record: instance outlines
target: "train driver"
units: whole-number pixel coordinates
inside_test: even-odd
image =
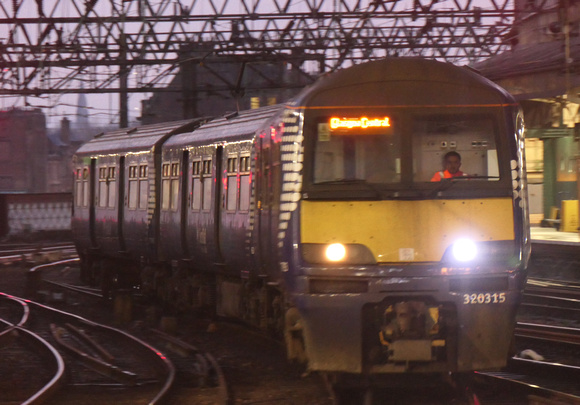
[[[461,157],[459,153],[455,151],[450,151],[445,154],[443,159],[444,167],[444,171],[439,171],[435,173],[431,179],[432,182],[442,181],[440,180],[444,179],[450,179],[450,178],[466,176],[466,174],[459,170],[461,166]]]

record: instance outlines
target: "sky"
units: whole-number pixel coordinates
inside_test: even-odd
[[[377,3],[373,0],[352,1],[348,0],[247,0],[243,1],[236,0],[94,0],[94,15],[100,16],[119,15],[119,9],[128,16],[151,15],[176,15],[176,6],[187,8],[190,15],[213,16],[217,14],[228,15],[247,15],[248,11],[242,5],[255,6],[257,13],[274,13],[281,7],[287,7],[286,12],[303,12],[311,8],[318,8],[323,11],[341,11],[358,3],[359,10],[370,9]],[[38,18],[38,5],[42,4],[44,14],[53,17],[74,17],[84,13],[89,1],[79,0],[0,0],[0,19],[9,19],[14,16],[21,18]],[[37,97],[24,97],[0,96],[0,109],[25,106],[42,108],[47,117],[48,125],[52,127],[58,127],[62,118],[67,116],[73,123],[76,117],[79,94],[44,95]],[[87,110],[91,124],[97,126],[111,126],[119,123],[119,94],[86,94]],[[414,3],[432,10],[452,10],[468,3],[470,10],[475,6],[489,9],[489,5],[493,0],[441,0],[437,2],[433,0],[401,0],[384,2],[389,7],[396,7],[395,11],[409,11]],[[163,70],[163,66],[135,67],[130,74],[130,86],[137,86],[141,83],[146,83],[159,72]],[[141,114],[141,100],[151,97],[152,93],[129,93],[129,123],[137,123],[137,119]],[[87,80],[105,81],[110,76],[111,70],[119,68],[100,67],[93,70],[88,69]],[[34,38],[38,37],[33,25],[27,25],[31,32],[25,34],[21,31],[15,36],[17,41],[24,42],[24,34]],[[100,27],[93,25],[82,35],[101,36]],[[155,27],[156,31],[178,29],[182,27],[156,23]],[[8,24],[0,25],[0,42],[6,42]],[[127,32],[143,28],[142,24],[133,25],[123,23]],[[224,25],[220,27],[227,36],[230,29],[227,21],[221,20],[216,23]],[[59,73],[51,68],[51,74],[46,74],[48,82],[55,79]],[[247,26],[263,24],[259,19],[247,21]],[[75,34],[66,30],[72,30],[72,24],[64,29],[63,37]],[[45,42],[57,40],[53,30]],[[279,31],[280,26],[287,25],[287,21],[271,29]],[[499,5],[510,0],[494,0]],[[71,71],[64,70],[60,75],[65,76]],[[78,80],[73,85],[78,87]],[[163,34],[159,38],[163,41]]]
[[[83,97],[79,94],[69,94],[49,95],[51,94],[38,97],[30,97],[22,96],[15,97],[7,96],[0,96],[0,109],[4,110],[18,107],[41,108],[45,114],[47,121],[47,126],[51,128],[56,128],[60,126],[60,122],[65,116],[74,124],[77,120],[77,114],[80,100],[82,106]],[[118,126],[119,122],[119,95],[114,93],[98,94],[83,94],[86,113],[92,126],[99,127]],[[146,98],[150,97],[152,93],[130,93],[128,97],[129,107],[129,124],[138,124],[138,118],[141,114],[141,101]]]

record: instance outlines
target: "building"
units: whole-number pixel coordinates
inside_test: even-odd
[[[580,3],[566,0],[515,0],[516,9],[519,10],[510,34],[504,39],[512,45],[511,50],[474,66],[481,73],[497,83],[514,95],[522,105],[526,122],[526,141],[531,203],[531,212],[541,220],[551,219],[562,206],[562,201],[578,199],[578,163],[580,131],[579,125],[580,81]]]
[[[15,108],[7,110],[0,111],[0,192],[23,193],[43,193],[47,191],[47,160],[48,140],[46,132],[46,119],[40,109]]]
[[[66,118],[62,118],[60,128],[51,129],[46,127],[46,119],[44,114],[40,109],[16,108],[0,111],[0,193],[8,194],[21,193],[70,193],[72,189],[72,173],[71,162],[72,156],[78,147],[98,133],[108,129],[91,127],[86,112],[86,103],[84,96],[79,98],[78,119],[72,123]]]
[[[190,50],[184,50],[186,60],[190,58],[191,62],[182,63],[180,70],[164,91],[157,93],[142,103],[141,124],[147,124],[218,115],[228,112],[250,109],[265,105],[270,105],[286,101],[311,82],[288,63],[283,61],[261,62],[214,62],[205,64],[199,62],[199,56],[208,53],[197,50],[201,45],[193,44]]]

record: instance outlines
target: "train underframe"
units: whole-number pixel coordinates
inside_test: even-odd
[[[362,294],[333,294],[323,295],[303,294],[296,300],[298,308],[304,308],[302,321],[309,365],[313,370],[373,376],[398,374],[437,373],[458,373],[476,370],[497,370],[505,365],[512,345],[512,337],[519,292],[515,290],[505,292],[505,304],[465,304],[464,293],[451,293],[444,288],[447,283],[441,282],[441,291],[436,290],[429,293],[412,293],[390,292]]]
[[[405,298],[393,297],[376,304],[368,304],[363,307],[363,367],[368,373],[387,372],[404,372],[412,370],[414,366],[421,363],[437,368],[444,367],[449,370],[456,361],[457,313],[454,306],[448,303],[437,303],[428,297],[411,297]]]
[[[305,362],[299,318],[295,309],[288,309],[283,291],[276,285],[259,278],[251,279],[240,279],[223,272],[199,271],[193,268],[189,261],[174,261],[170,263],[150,263],[144,262],[137,264],[131,260],[120,258],[108,258],[95,254],[81,254],[81,279],[87,284],[100,287],[105,298],[113,298],[118,291],[133,291],[162,306],[164,310],[173,313],[200,311],[214,316],[237,319],[266,332],[270,335],[280,339],[285,339],[291,347],[291,359]]]
[[[335,375],[348,374],[374,376],[402,373],[439,373],[462,372],[477,368],[499,368],[507,358],[501,354],[509,345],[506,331],[487,333],[494,328],[510,328],[514,311],[499,308],[467,306],[438,299],[431,295],[412,295],[388,294],[376,302],[363,298],[355,302],[349,297],[314,295],[307,294],[301,298],[293,297],[294,306],[289,305],[290,300],[280,288],[261,279],[241,279],[222,273],[194,271],[188,262],[174,262],[170,265],[145,263],[138,265],[128,260],[108,259],[93,255],[83,255],[81,259],[83,279],[92,285],[100,285],[106,297],[113,297],[118,290],[130,290],[151,298],[166,310],[173,312],[205,311],[215,316],[239,319],[286,342],[288,360],[305,364],[313,371],[328,372]]]

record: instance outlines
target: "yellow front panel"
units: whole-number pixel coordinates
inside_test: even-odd
[[[356,243],[366,245],[371,251],[378,262],[419,261],[439,261],[447,247],[458,238],[469,238],[476,241],[514,240],[514,233],[512,200],[508,198],[494,198],[490,199],[464,200],[390,201],[359,201],[341,202],[301,201],[301,243]]]

